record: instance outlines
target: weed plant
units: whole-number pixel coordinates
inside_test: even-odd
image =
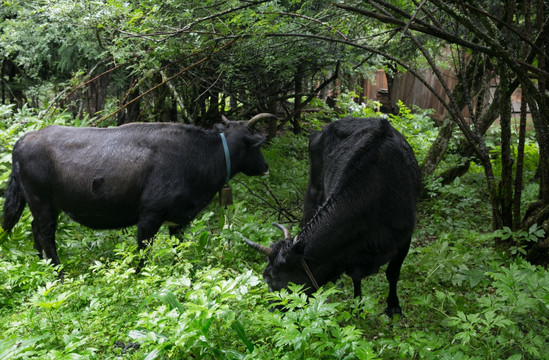
[[[363,280],[363,299],[353,299],[351,281],[345,276],[335,284],[326,285],[307,301],[300,286],[270,294],[260,275],[265,265],[265,258],[242,243],[243,236],[268,245],[282,236],[269,224],[279,220],[291,225],[296,233],[299,207],[307,181],[307,139],[298,135],[284,134],[267,145],[264,153],[271,167],[270,174],[265,178],[239,177],[232,181],[236,204],[225,208],[218,207],[216,200],[193,221],[180,238],[170,237],[164,229],[156,237],[148,253],[147,265],[139,275],[134,274],[138,258],[134,229],[115,231],[96,231],[85,228],[61,215],[57,239],[60,256],[66,273],[65,283],[60,283],[50,263],[38,259],[32,246],[31,218],[27,210],[11,234],[0,233],[0,359],[382,359],[549,359],[549,276],[547,270],[527,263],[521,257],[497,252],[493,247],[493,236],[503,236],[507,230],[489,233],[490,214],[482,184],[482,175],[472,171],[452,184],[445,186],[427,179],[425,195],[418,209],[418,222],[410,252],[403,266],[399,290],[404,316],[390,320],[384,313],[388,285],[383,272]],[[0,107],[0,195],[4,192],[10,168],[10,154],[15,140],[25,132],[45,126],[31,110]],[[389,120],[408,137],[419,159],[423,158],[437,132],[425,115],[408,112]],[[512,235],[527,238],[544,236],[536,227],[527,232]],[[66,115],[60,114],[51,118],[48,123],[71,123]],[[273,310],[276,305],[284,307],[285,311]]]

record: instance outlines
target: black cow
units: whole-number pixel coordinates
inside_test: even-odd
[[[390,287],[386,311],[389,316],[401,312],[396,289],[402,263],[408,252],[415,221],[415,207],[421,191],[421,174],[412,149],[401,134],[394,129],[386,119],[378,118],[361,119],[349,117],[328,125],[323,131],[312,135],[309,145],[310,169],[309,183],[305,198],[304,215],[301,232],[293,239],[285,228],[278,225],[284,232],[284,239],[273,244],[271,248],[245,240],[252,247],[268,256],[268,264],[264,271],[264,277],[272,291],[286,288],[289,282],[306,285],[308,295],[319,287],[340,277],[342,273],[347,273],[353,280],[355,297],[361,297],[361,278],[378,272],[382,265],[389,263],[386,274]]]
[[[139,249],[145,249],[145,241],[152,238],[164,222],[186,225],[208,204],[229,178],[240,172],[250,176],[267,174],[268,166],[260,150],[265,137],[251,129],[259,120],[274,116],[269,114],[258,114],[248,122],[224,122],[215,126],[215,131],[187,125],[168,123],[133,123],[114,128],[79,128],[52,126],[24,135],[15,145],[12,155],[12,170],[6,194],[2,227],[7,231],[15,227],[27,202],[33,217],[32,226],[35,247],[41,257],[50,258],[55,266],[59,264],[55,243],[55,235],[58,212],[63,211],[76,221],[90,228],[103,229],[121,228],[137,224],[137,240]],[[222,137],[226,139],[229,161],[227,163]]]

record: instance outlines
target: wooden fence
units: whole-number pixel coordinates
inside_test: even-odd
[[[418,80],[410,73],[396,75],[393,85],[393,89],[392,106],[395,107],[397,100],[401,100],[405,105],[410,106],[415,105],[423,109],[434,109],[433,118],[437,120],[441,120],[446,116],[447,112],[441,103],[422,82]],[[383,101],[388,87],[387,80],[384,70],[378,70],[373,81],[365,80],[363,87],[363,97],[379,101]],[[447,102],[448,99],[440,82],[430,70],[425,70],[422,75],[428,84]],[[457,78],[451,70],[442,70],[442,75],[451,90],[457,83]],[[513,93],[512,98],[513,112],[517,113],[520,111],[521,93],[520,87]],[[490,84],[489,94],[487,104],[492,101],[497,79],[492,81]]]

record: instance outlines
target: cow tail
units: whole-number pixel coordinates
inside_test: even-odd
[[[7,189],[5,193],[5,200],[3,208],[3,215],[2,228],[8,233],[16,224],[21,216],[24,209],[26,203],[22,193],[21,188],[19,182],[16,178],[13,171],[11,172],[9,180]]]

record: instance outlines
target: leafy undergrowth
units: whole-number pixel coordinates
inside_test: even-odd
[[[388,285],[383,272],[362,281],[364,298],[354,300],[351,281],[348,277],[324,287],[308,300],[297,285],[277,293],[269,293],[261,275],[265,258],[242,243],[242,236],[267,245],[280,238],[279,231],[269,224],[275,221],[291,222],[299,215],[298,204],[307,180],[306,141],[291,134],[274,140],[265,151],[272,173],[266,178],[240,178],[233,182],[236,204],[225,209],[217,206],[217,199],[192,223],[181,238],[170,237],[165,229],[158,234],[148,253],[138,254],[135,243],[135,229],[116,231],[93,231],[80,226],[64,217],[60,219],[57,242],[66,277],[62,284],[48,262],[39,260],[32,247],[31,218],[27,210],[12,233],[0,235],[0,359],[343,359],[549,359],[549,275],[547,270],[494,250],[492,239],[502,233],[489,233],[489,209],[479,188],[482,176],[473,172],[451,185],[427,184],[425,197],[418,209],[418,223],[411,250],[402,269],[399,294],[404,316],[389,319],[384,313]],[[9,168],[6,158],[11,146],[10,140],[3,144],[0,166]],[[139,275],[134,273],[139,256],[148,256],[147,266]],[[1,133],[21,131],[9,126]],[[0,187],[5,186],[6,177],[2,175]],[[275,306],[283,307],[286,311],[274,310]]]

